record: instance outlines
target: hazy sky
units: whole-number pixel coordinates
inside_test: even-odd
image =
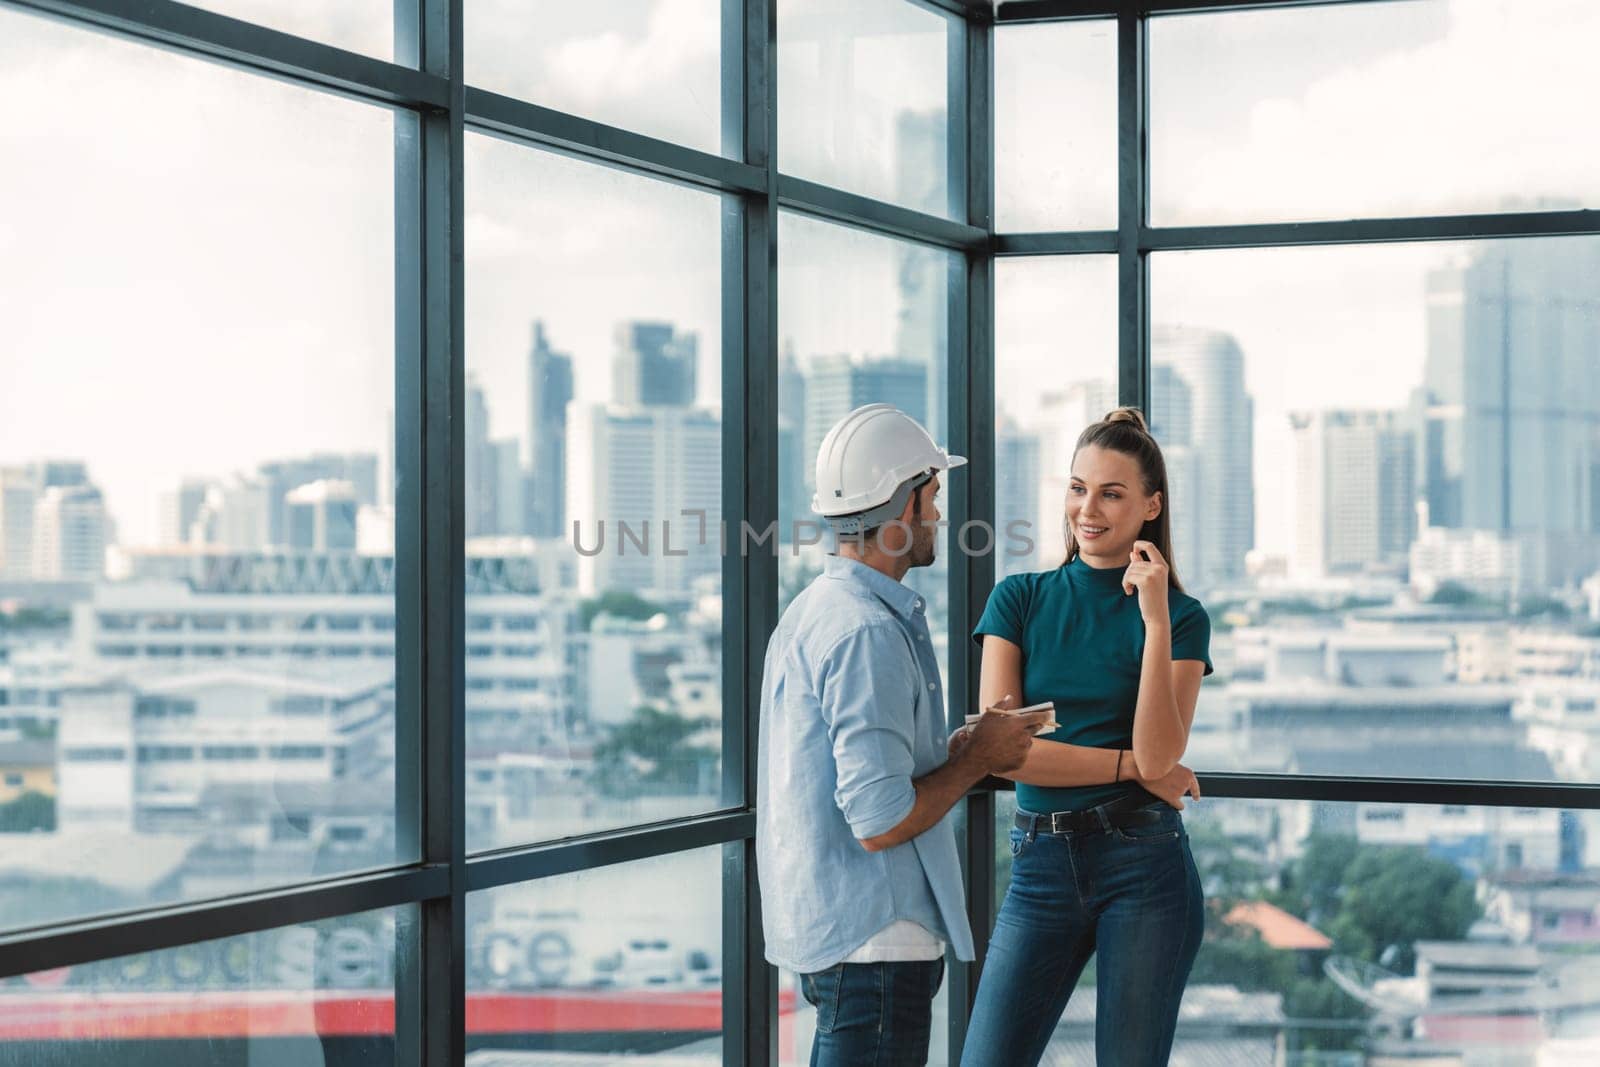
[[[1,200],[24,208],[0,215],[0,463],[48,455],[86,457],[129,541],[152,537],[156,496],[186,474],[221,475],[266,458],[326,448],[381,450],[392,396],[392,117],[387,111],[0,9]],[[1157,19],[1151,37],[1155,221],[1167,223],[1497,209],[1512,197],[1600,201],[1600,149],[1579,135],[1600,92],[1591,52],[1600,35],[1600,6],[1577,0],[1460,0]],[[475,136],[468,144],[468,369],[488,387],[494,435],[522,434],[529,322],[546,319],[554,345],[577,356],[580,398],[605,398],[615,320],[665,317],[700,335],[702,400],[715,402],[720,354],[719,198]],[[1289,407],[1398,403],[1419,377],[1424,339],[1420,284],[1429,265],[1459,250],[1416,246],[1164,255],[1152,259],[1154,318],[1226,328],[1243,344],[1258,415],[1258,468]],[[475,83],[715,151],[719,145],[718,0],[637,0],[596,5],[473,0],[467,11],[468,78]],[[893,119],[898,110],[937,107],[944,96],[942,19],[892,0],[780,4],[784,165],[797,172],[889,197],[909,177],[892,169]],[[1047,228],[1112,225],[1114,36],[1102,25],[1005,28],[998,39],[1000,224]],[[890,350],[898,311],[893,243],[816,224],[783,227],[780,329],[802,352]],[[1114,295],[1108,261],[1008,266],[1000,292],[1002,401],[1009,372],[1032,391],[1114,356]],[[380,55],[388,55],[389,4],[220,0],[207,6]],[[853,51],[824,47],[826,18],[846,18],[861,34]],[[1270,492],[1275,474],[1258,469],[1258,488]]]

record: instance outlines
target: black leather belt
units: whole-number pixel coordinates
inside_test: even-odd
[[[1055,833],[1088,832],[1153,824],[1161,819],[1163,813],[1150,807],[1150,801],[1134,798],[1121,798],[1093,808],[1038,814],[1017,810],[1013,823],[1017,828],[1033,833]]]

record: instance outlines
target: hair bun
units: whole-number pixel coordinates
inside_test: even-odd
[[[1140,430],[1146,433],[1150,432],[1143,411],[1135,407],[1119,407],[1107,413],[1102,421],[1106,423],[1132,423]]]

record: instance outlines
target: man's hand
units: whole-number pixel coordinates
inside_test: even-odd
[[[1182,810],[1185,806],[1181,797],[1189,795],[1198,800],[1201,796],[1197,778],[1191,770],[1180,763],[1164,776],[1153,780],[1138,779],[1141,786],[1175,809]]]
[[[1000,774],[1014,770],[1022,765],[1031,749],[1034,733],[1050,719],[1048,710],[1021,714],[984,713],[974,725],[964,728],[969,737],[960,749],[961,758],[969,760],[986,774]]]

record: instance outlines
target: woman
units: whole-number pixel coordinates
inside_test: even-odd
[[[1209,673],[1209,619],[1198,601],[1184,593],[1172,568],[1169,497],[1163,456],[1138,410],[1122,407],[1085,430],[1077,442],[1066,501],[1066,561],[1054,571],[1011,576],[996,587],[973,636],[983,646],[979,706],[1017,706],[1054,700],[1060,729],[1034,740],[1028,760],[1009,776],[1017,782],[1018,816],[1011,834],[1013,873],[989,946],[963,1056],[963,1067],[1012,1067],[1039,1062],[1087,960],[1096,953],[1096,1048],[1099,1067],[1155,1067],[1168,1061],[1183,989],[1204,928],[1201,888],[1179,812],[1184,793],[1199,794],[1193,775],[1181,764],[1203,674]]]

